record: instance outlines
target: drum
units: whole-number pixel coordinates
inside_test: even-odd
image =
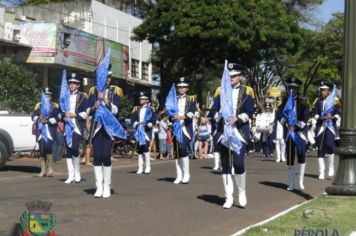
[[[257,115],[256,120],[256,131],[262,133],[272,133],[273,125],[273,118],[272,120],[273,113],[261,113]]]

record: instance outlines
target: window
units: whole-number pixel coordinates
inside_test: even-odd
[[[148,74],[148,70],[149,64],[150,63],[142,62],[142,78],[143,80],[147,80],[149,79]]]
[[[135,78],[138,78],[139,76],[139,61],[134,59],[132,59],[131,64],[131,76]]]

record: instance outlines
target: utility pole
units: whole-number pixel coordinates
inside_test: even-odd
[[[355,108],[356,95],[355,91],[356,87],[356,10],[356,0],[345,0],[345,38],[344,55],[342,97],[342,127],[340,130],[340,146],[336,152],[340,157],[338,168],[334,179],[332,185],[326,188],[326,192],[330,195],[348,195],[346,196],[356,195],[356,106]]]

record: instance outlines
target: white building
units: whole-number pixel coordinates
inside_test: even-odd
[[[34,50],[30,53],[24,53],[16,58],[19,60],[24,60],[28,63],[33,63],[36,67],[43,65],[43,85],[46,86],[52,84],[59,85],[60,75],[60,65],[66,67],[71,71],[83,74],[83,77],[93,78],[93,72],[96,65],[93,61],[93,56],[97,62],[102,55],[102,41],[104,44],[105,48],[111,47],[112,56],[111,63],[113,66],[113,72],[116,84],[123,87],[125,93],[135,93],[140,90],[150,91],[151,88],[160,86],[156,82],[152,80],[152,68],[150,60],[151,56],[152,46],[148,41],[138,42],[131,40],[132,33],[132,29],[142,23],[142,20],[99,2],[94,0],[77,0],[37,5],[24,6],[11,9],[13,13],[13,20],[10,15],[6,17],[7,21],[4,26],[9,29],[3,33],[9,35],[9,30],[18,33],[20,27],[20,37],[19,42],[23,44],[37,44],[38,40],[31,40],[36,35],[43,35],[46,31],[57,32],[52,41],[55,40],[55,47],[45,54],[53,57],[51,59],[43,58],[43,50],[49,45],[43,45],[41,53],[42,58],[36,58],[40,52],[34,52],[36,45],[32,45]],[[32,34],[26,39],[24,28],[26,28],[26,32],[33,30]],[[89,85],[93,84],[93,79],[89,79]],[[115,1],[104,1],[110,4]],[[79,59],[75,57],[79,54]],[[70,46],[66,47],[69,42]]]

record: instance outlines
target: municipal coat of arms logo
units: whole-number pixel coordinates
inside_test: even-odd
[[[52,204],[48,202],[38,200],[36,201],[30,202],[26,204],[28,210],[23,213],[20,219],[21,231],[21,236],[56,236],[57,222],[55,215],[50,211]]]

